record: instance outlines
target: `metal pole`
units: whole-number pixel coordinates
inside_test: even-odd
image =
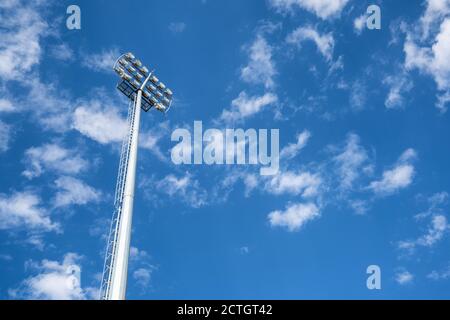
[[[108,299],[111,300],[124,300],[126,291],[128,266],[132,220],[135,183],[137,160],[139,132],[141,108],[142,94],[142,90],[138,89],[137,95],[133,125],[131,132],[132,137],[130,147],[129,159],[127,169],[122,210],[119,229],[116,254],[113,267],[110,293]]]

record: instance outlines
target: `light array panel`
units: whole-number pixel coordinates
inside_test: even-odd
[[[115,72],[120,76],[122,80],[117,87],[124,95],[133,100],[134,100],[137,92],[142,86],[143,82],[149,77],[149,79],[146,84],[142,89],[142,109],[147,112],[153,107],[159,111],[165,113],[169,110],[172,102],[173,95],[172,91],[168,88],[151,72],[131,53],[127,53],[119,58],[114,67]]]

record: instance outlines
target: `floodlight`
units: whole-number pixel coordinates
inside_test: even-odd
[[[130,61],[136,58],[135,57],[132,53],[128,52],[130,53],[125,54],[125,57]]]
[[[131,73],[135,73],[136,71],[135,67],[134,69],[133,66],[129,65],[127,65],[127,66],[127,70]]]
[[[148,84],[146,88],[150,91],[153,92],[155,92],[157,90],[156,87],[150,84]]]
[[[158,87],[159,89],[163,90],[167,87],[161,82],[159,82]]]
[[[145,66],[143,66],[138,69],[145,75],[147,75],[149,71]]]
[[[166,106],[165,108],[162,104],[158,103],[155,105],[155,108],[159,111],[163,112],[166,111]]]
[[[170,104],[170,100],[166,97],[165,96],[162,100],[163,104],[167,106],[171,105]]]
[[[150,81],[154,83],[155,84],[157,84],[159,80],[156,76],[151,76],[150,79]]]
[[[138,73],[137,72],[134,76],[137,80],[142,81],[144,77],[143,76],[142,74]]]
[[[121,76],[123,80],[127,81],[131,81],[132,77],[129,75],[125,73],[124,72]]]
[[[171,97],[173,94],[171,90],[167,88],[164,92],[166,96]]]
[[[129,63],[127,61],[123,59],[119,59],[119,63],[123,66],[125,66]]]

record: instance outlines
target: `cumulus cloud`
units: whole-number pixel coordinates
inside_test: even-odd
[[[50,219],[49,214],[41,205],[41,200],[39,196],[29,191],[24,192],[15,192],[9,195],[0,194],[0,229],[4,230],[9,229],[15,229],[24,228],[33,231],[59,231],[60,228],[59,224],[55,223]]]
[[[264,37],[259,33],[254,41],[247,49],[249,57],[248,65],[241,68],[241,79],[246,82],[253,84],[263,84],[267,88],[273,88],[274,84],[273,78],[277,73],[275,65],[272,58],[273,52],[273,47],[269,45]]]
[[[415,173],[415,169],[411,161],[416,158],[416,152],[412,149],[408,149],[402,154],[397,163],[392,169],[386,170],[383,173],[381,180],[370,182],[369,188],[374,192],[379,195],[388,195],[396,192],[409,186],[413,181]]]
[[[232,105],[231,110],[224,110],[221,116],[221,119],[227,122],[231,122],[245,119],[254,115],[262,111],[264,107],[277,103],[278,99],[276,95],[272,93],[267,93],[261,96],[248,96],[246,92],[242,91],[237,98],[232,101]]]
[[[122,118],[119,113],[118,108],[110,105],[106,106],[99,101],[95,100],[82,103],[74,110],[72,127],[87,137],[102,144],[114,143],[122,141],[127,132],[127,123],[126,119]]]
[[[98,298],[98,290],[90,287],[84,288],[81,285],[81,267],[79,263],[81,257],[74,253],[67,253],[64,257],[62,262],[44,259],[39,263],[31,262],[31,267],[37,271],[37,274],[24,280],[18,288],[9,290],[9,295],[15,299],[50,300],[82,300],[92,298]]]
[[[284,12],[288,12],[292,11],[295,7],[299,7],[308,11],[325,20],[339,15],[342,10],[345,6],[349,0],[270,0],[270,4],[274,7],[280,11]]]
[[[269,192],[278,195],[283,194],[287,194],[300,195],[304,197],[312,197],[317,195],[322,181],[319,175],[306,172],[301,172],[297,173],[289,171],[283,171],[272,177],[266,184],[265,189]]]
[[[87,169],[89,165],[76,151],[65,148],[57,144],[54,143],[50,144],[45,144],[39,147],[33,147],[26,150],[23,162],[26,164],[27,168],[22,174],[26,177],[30,179],[38,177],[47,171],[59,174],[77,174]]]
[[[396,273],[395,278],[396,282],[401,285],[405,285],[410,283],[413,281],[414,277],[411,273],[405,270],[404,271],[400,271]]]
[[[148,286],[150,282],[153,270],[154,269],[148,268],[139,268],[133,272],[133,278],[137,283],[139,286],[144,287],[148,287]]]
[[[318,51],[324,56],[327,61],[331,61],[333,56],[334,44],[334,39],[331,33],[324,34],[320,34],[317,30],[312,27],[300,27],[291,32],[286,38],[287,43],[296,45],[299,49],[304,41],[313,41],[317,47]]]
[[[414,28],[414,32],[408,32],[404,45],[405,59],[404,65],[406,70],[417,70],[432,77],[436,84],[439,91],[436,105],[442,112],[446,112],[446,104],[450,101],[448,98],[450,94],[450,61],[448,58],[450,55],[450,1],[427,0],[427,9],[421,18],[418,26]]]
[[[306,223],[320,217],[320,213],[319,209],[315,204],[311,203],[302,204],[302,203],[288,205],[285,211],[279,211],[279,210],[269,213],[268,218],[271,226],[276,227],[282,227],[287,228],[289,232],[297,231]]]
[[[78,179],[66,176],[64,176],[59,178],[55,181],[55,185],[58,190],[53,201],[54,206],[55,208],[71,206],[72,205],[84,205],[88,203],[100,201],[101,197],[101,192],[88,185],[82,181]]]

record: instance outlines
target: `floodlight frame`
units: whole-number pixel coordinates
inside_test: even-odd
[[[117,69],[120,68],[124,73],[131,77],[131,80],[123,79],[121,76],[121,80],[117,85],[117,89],[123,93],[127,97],[133,101],[137,93],[140,90],[147,93],[150,98],[148,98],[144,95],[142,95],[142,109],[147,113],[151,108],[155,108],[159,111],[165,114],[170,110],[173,100],[173,93],[170,95],[166,93],[167,90],[171,91],[155,74],[155,70],[144,72],[142,69],[149,70],[134,54],[127,52],[129,53],[122,54],[115,62],[113,69],[118,73]],[[136,80],[140,85],[139,89],[132,83]],[[137,80],[136,73],[143,77],[141,80]],[[150,100],[152,96],[157,100],[157,104]],[[158,104],[164,107],[163,111],[157,108]],[[147,85],[150,82],[154,90],[148,88]],[[170,101],[168,104],[164,102],[164,98]],[[134,68],[134,72],[131,72],[128,67]],[[160,83],[164,86],[164,90],[159,87]],[[136,62],[140,62],[140,67],[136,66]],[[161,98],[156,94],[160,92]],[[130,53],[132,58],[129,57]],[[143,82],[142,79],[146,79]]]

